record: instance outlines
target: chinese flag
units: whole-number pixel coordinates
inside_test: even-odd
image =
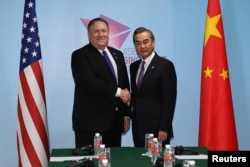
[[[210,150],[238,150],[238,146],[236,129],[234,115],[232,98],[230,85],[229,74],[226,51],[222,17],[219,0],[209,0],[207,10],[205,30],[203,50],[202,66],[201,79],[201,89],[200,110],[199,131],[198,146],[206,146]]]

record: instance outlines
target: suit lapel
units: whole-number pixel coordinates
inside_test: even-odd
[[[141,61],[139,60],[135,62],[134,63],[132,67],[131,69],[130,67],[131,72],[130,70],[131,77],[130,75],[131,83],[131,88],[133,92],[137,92],[136,78],[139,66]]]
[[[140,90],[143,89],[145,82],[151,81],[150,80],[151,77],[149,76],[153,75],[156,69],[158,60],[158,56],[159,55],[155,54],[154,58],[153,58],[148,67],[141,82]]]
[[[116,78],[113,76],[112,71],[111,71],[109,66],[103,57],[103,56],[99,51],[99,50],[94,47],[93,46],[93,45],[89,43],[88,47],[90,51],[95,53],[96,57],[96,59],[95,60],[91,59],[89,59],[95,61],[92,63],[94,63],[98,66],[103,66],[110,75],[106,75],[109,76],[116,82]],[[111,49],[108,46],[109,51],[114,58],[114,59],[117,65],[117,62],[115,58],[116,57],[116,53]]]

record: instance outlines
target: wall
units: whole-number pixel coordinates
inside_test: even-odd
[[[140,26],[146,26],[154,32],[156,39],[156,50],[159,55],[166,57],[174,62],[178,77],[178,93],[174,125],[175,137],[171,145],[196,146],[198,137],[199,106],[202,48],[207,4],[207,0],[158,0],[157,2],[148,0],[124,1],[109,0],[104,3],[97,0],[87,1],[78,0],[70,1],[66,0],[54,1],[45,0],[37,2],[36,7],[43,62],[49,127],[50,143],[50,148],[74,147],[74,135],[71,126],[71,120],[74,84],[72,78],[70,64],[72,51],[87,43],[86,29],[80,18],[89,19],[103,15],[129,28],[117,35],[127,32],[130,33],[119,48],[123,51],[128,64],[137,57],[132,42],[132,34],[134,29]],[[0,66],[0,127],[1,131],[0,138],[0,165],[17,166],[16,133],[17,96],[19,63],[24,0],[10,3],[0,0],[0,53],[1,57]],[[250,150],[250,104],[250,77],[249,70],[250,36],[249,32],[250,24],[249,16],[250,0],[221,0],[221,6],[224,25],[232,91],[239,146],[240,150]],[[123,146],[133,146],[130,130],[123,138]]]

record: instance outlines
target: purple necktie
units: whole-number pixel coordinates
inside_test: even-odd
[[[141,82],[143,78],[144,74],[144,69],[145,61],[142,61],[141,63],[141,67],[140,71],[137,82],[137,87],[140,88]]]
[[[114,68],[105,50],[102,52],[104,58],[106,61],[114,77],[116,78]]]

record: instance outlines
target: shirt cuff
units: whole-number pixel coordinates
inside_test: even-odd
[[[121,90],[122,89],[118,87],[116,92],[115,97],[120,97]]]

